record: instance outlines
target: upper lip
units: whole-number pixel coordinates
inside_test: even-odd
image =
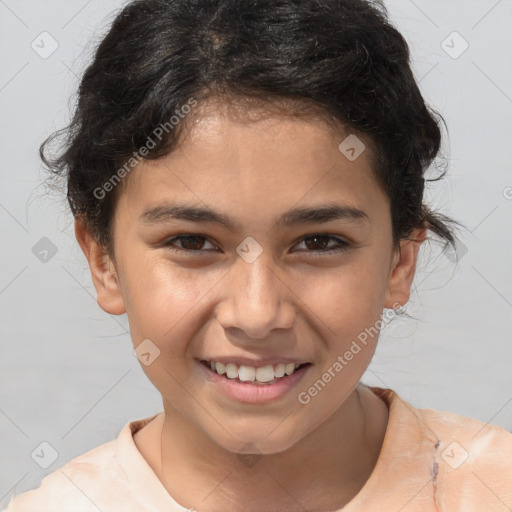
[[[269,358],[253,359],[245,357],[216,356],[215,356],[210,357],[199,358],[200,361],[215,362],[221,363],[225,365],[231,363],[238,365],[248,366],[257,368],[281,363],[286,364],[292,363],[296,365],[305,364],[310,362],[295,358],[283,357],[273,357]]]

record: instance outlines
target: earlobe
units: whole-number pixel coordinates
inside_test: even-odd
[[[116,315],[120,315],[126,312],[124,301],[117,272],[114,263],[104,247],[99,244],[94,238],[82,220],[78,219],[75,222],[75,236],[82,250],[88,261],[92,278],[97,294],[97,302],[101,309],[110,314]]]
[[[400,250],[395,253],[392,264],[388,281],[385,304],[384,307],[393,309],[400,305],[404,305],[409,301],[411,287],[415,274],[419,250],[426,237],[427,230],[423,228],[417,228],[411,235],[411,240],[402,240],[400,243]]]

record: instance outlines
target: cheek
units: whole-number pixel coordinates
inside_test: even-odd
[[[349,262],[327,272],[306,274],[301,279],[299,296],[306,306],[306,310],[314,313],[319,322],[331,337],[336,336],[338,340],[347,340],[374,324],[383,310],[385,298],[386,282],[384,267],[381,262],[368,250],[364,255],[362,250],[359,255]]]
[[[131,274],[129,268],[127,276],[131,276],[124,291],[127,298],[127,310],[132,338],[135,346],[145,339],[151,339],[166,356],[173,357],[184,357],[188,341],[200,324],[197,317],[200,311],[201,301],[206,299],[205,294],[215,285],[215,279],[211,276],[205,276],[191,270],[177,267],[170,262],[159,258],[134,267]]]
[[[200,278],[198,273],[193,274],[192,271],[174,266],[163,258],[133,266],[130,281],[125,288],[128,299],[127,311],[132,341],[135,349],[142,354],[150,352],[149,361],[138,355],[141,367],[147,377],[163,396],[173,396],[177,406],[179,401],[177,397],[184,395],[183,387],[190,376],[190,370],[193,360],[188,358],[189,341],[198,336],[197,332],[206,320],[200,318],[202,301],[208,299],[204,295],[214,286],[215,280],[204,276]]]

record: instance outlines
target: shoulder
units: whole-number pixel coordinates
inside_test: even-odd
[[[424,422],[426,428],[430,428],[439,441],[438,451],[442,459],[452,470],[465,466],[467,470],[475,470],[479,468],[485,468],[490,465],[511,471],[508,476],[512,479],[512,433],[498,426],[451,412],[428,409],[416,409],[419,419]]]
[[[411,431],[416,431],[424,437],[432,440],[436,446],[438,454],[447,460],[448,465],[461,467],[465,462],[469,462],[466,467],[474,468],[480,465],[492,463],[503,468],[512,469],[512,433],[498,426],[452,412],[431,409],[417,408],[404,400],[393,390],[384,388],[370,387],[388,406],[396,424],[402,425]],[[456,461],[449,460],[456,457]]]
[[[433,460],[432,482],[435,488],[436,503],[440,510],[462,510],[469,512],[502,510],[512,506],[512,433],[498,426],[452,412],[429,409],[414,409],[425,436],[431,436],[435,440]]]
[[[117,438],[76,457],[43,478],[39,487],[25,492],[19,495],[13,494],[5,512],[67,512],[71,510],[75,512],[96,512],[102,509],[102,501],[107,498],[115,496],[128,487],[126,477],[117,457]],[[120,435],[129,430],[133,422],[127,424],[122,430]]]
[[[388,452],[386,466],[393,465],[395,474],[400,474],[402,479],[413,478],[421,473],[422,488],[420,493],[424,501],[422,510],[427,510],[427,503],[433,504],[437,511],[492,512],[511,509],[512,505],[512,433],[498,426],[451,412],[429,409],[416,408],[401,398],[392,389],[370,387],[387,405],[390,412],[385,442]],[[413,501],[419,502],[419,495]]]

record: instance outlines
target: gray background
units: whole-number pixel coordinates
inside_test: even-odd
[[[46,195],[37,149],[44,138],[69,120],[71,97],[94,47],[120,6],[121,1],[48,1],[0,0],[0,110],[1,114],[0,223],[2,238],[0,285],[0,509],[14,489],[19,493],[39,485],[41,478],[74,457],[117,436],[126,422],[161,411],[160,395],[147,380],[132,352],[126,317],[111,317],[98,307],[86,260],[74,238],[72,221],[62,196]],[[449,179],[428,187],[427,200],[469,227],[463,234],[459,266],[433,246],[423,248],[414,291],[407,309],[417,320],[397,320],[385,328],[375,357],[363,380],[369,384],[393,388],[416,406],[451,411],[499,425],[512,431],[512,376],[510,358],[512,351],[512,269],[511,265],[512,169],[510,150],[512,139],[512,0],[387,0],[392,19],[410,43],[414,70],[426,98],[446,118],[450,138],[444,149],[449,161]],[[58,458],[49,468],[41,469],[30,455],[45,440],[57,450]],[[45,30],[60,46],[45,60],[30,45]],[[45,264],[32,251],[45,236],[58,250]],[[462,41],[451,35],[455,30],[470,44],[466,52],[454,59]],[[449,35],[452,56],[440,46]]]

